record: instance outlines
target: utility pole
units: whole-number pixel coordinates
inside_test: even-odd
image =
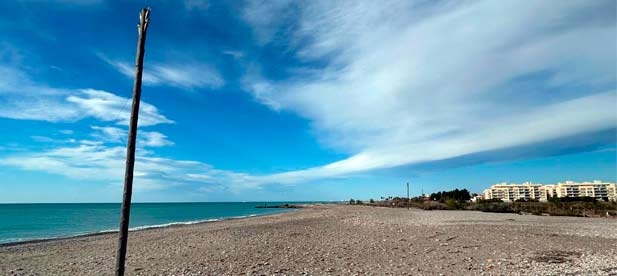
[[[118,248],[116,256],[116,267],[115,276],[123,276],[125,271],[125,261],[126,257],[128,233],[131,202],[133,178],[138,120],[141,92],[143,67],[143,63],[145,48],[146,34],[149,20],[150,8],[141,9],[140,16],[140,20],[138,26],[138,38],[135,68],[136,67],[133,91],[133,97],[129,129],[129,134],[127,146],[126,167],[125,171],[123,199],[121,208],[121,212],[119,236]]]
[[[409,193],[409,182],[407,182],[407,197],[408,201],[407,207],[408,211],[410,207],[410,201],[411,203]]]

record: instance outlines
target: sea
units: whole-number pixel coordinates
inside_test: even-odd
[[[119,227],[120,203],[38,203],[36,204],[0,204],[0,244],[30,241],[34,240],[69,237],[82,235],[117,231]],[[223,202],[219,203],[209,202],[207,203],[135,203],[131,204],[130,230],[137,230],[149,228],[166,227],[176,225],[190,224],[256,216],[293,211],[293,209],[257,208],[255,206],[288,204],[297,204],[301,202]]]

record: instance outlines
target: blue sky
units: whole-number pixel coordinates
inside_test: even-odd
[[[478,192],[499,181],[553,183],[566,180],[617,180],[617,18],[615,1],[356,1],[186,1],[20,0],[0,2],[0,202],[119,202],[121,196],[139,8],[152,7],[146,50],[135,178],[134,201],[250,201],[273,200],[336,200],[404,195],[405,182],[411,182],[412,194],[463,187]]]

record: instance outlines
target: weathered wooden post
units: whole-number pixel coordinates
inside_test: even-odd
[[[409,193],[409,182],[407,182],[407,207],[408,211],[410,209],[410,205],[411,201]]]
[[[145,46],[146,34],[149,20],[150,8],[143,8],[140,13],[140,20],[138,26],[138,38],[136,58],[136,67],[133,91],[133,96],[128,138],[123,198],[121,209],[118,249],[116,256],[116,267],[115,276],[124,276],[129,223],[133,178],[138,120],[141,92],[144,54],[145,50]]]

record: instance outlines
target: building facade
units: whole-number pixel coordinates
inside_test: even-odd
[[[484,199],[499,199],[510,202],[515,201],[521,199],[530,199],[541,200],[546,197],[545,192],[541,184],[534,184],[530,182],[526,182],[522,184],[517,184],[499,183],[492,186],[488,189],[484,191]]]
[[[506,202],[511,202],[521,199],[528,200],[532,199],[541,201],[545,201],[552,197],[590,197],[598,199],[613,201],[617,201],[617,184],[597,180],[590,182],[579,182],[567,181],[549,185],[535,184],[528,182],[521,184],[517,184],[499,183],[492,186],[484,191],[484,199],[500,199]]]

